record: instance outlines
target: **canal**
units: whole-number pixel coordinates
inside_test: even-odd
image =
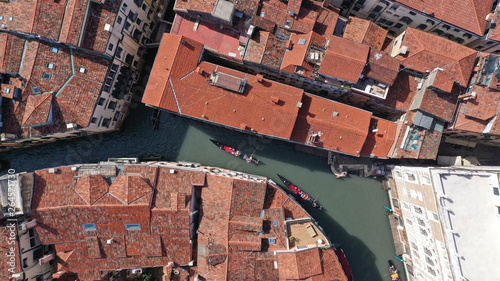
[[[120,131],[100,135],[86,136],[82,138],[62,141],[41,146],[1,153],[0,160],[7,163],[3,168],[4,172],[7,166],[19,172],[80,163],[95,163],[111,157],[136,157],[140,158],[159,157],[164,160],[197,162],[204,165],[215,166],[265,176],[278,183],[277,172],[289,179],[324,206],[323,212],[305,205],[305,207],[324,229],[332,242],[337,245],[342,245],[351,266],[355,280],[380,281],[389,280],[387,260],[394,259],[394,247],[386,211],[383,206],[389,204],[387,196],[379,180],[358,177],[353,175],[344,179],[337,179],[330,171],[326,159],[294,150],[294,145],[280,141],[248,135],[162,112],[158,130],[153,130],[152,118],[153,110],[140,104],[140,98],[136,98],[125,122]],[[211,138],[237,147],[250,154],[257,148],[255,155],[261,160],[261,165],[247,164],[214,146],[209,140]],[[147,74],[151,67],[146,65],[142,86],[138,86],[133,90],[140,94],[147,80]],[[396,266],[403,272],[402,263],[396,262]]]

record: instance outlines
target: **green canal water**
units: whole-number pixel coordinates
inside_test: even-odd
[[[245,134],[162,112],[158,130],[154,131],[152,122],[153,110],[137,102],[132,104],[130,113],[120,131],[100,135],[88,136],[24,149],[1,153],[0,160],[5,163],[2,174],[9,167],[19,172],[80,163],[95,163],[111,157],[160,157],[164,160],[197,162],[203,165],[214,166],[265,176],[278,183],[278,173],[286,177],[313,197],[324,207],[323,212],[305,205],[309,213],[318,221],[334,244],[341,245],[345,252],[352,269],[355,280],[380,281],[389,280],[387,260],[394,259],[394,247],[386,211],[383,206],[389,204],[386,192],[382,188],[381,181],[369,178],[361,178],[354,175],[344,179],[336,179],[329,169],[327,159],[294,150],[294,145],[284,142]],[[259,147],[255,154],[261,161],[261,165],[247,164],[214,146],[208,139],[212,138],[250,153]],[[402,271],[404,266],[396,261],[396,266]],[[147,82],[147,74],[142,83]],[[138,92],[144,90],[139,87]]]

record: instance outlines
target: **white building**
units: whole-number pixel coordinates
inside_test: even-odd
[[[497,240],[500,235],[500,202],[499,181],[500,167],[461,166],[457,167],[411,167],[397,166],[392,171],[395,198],[393,200],[395,213],[403,218],[407,241],[402,241],[409,245],[409,253],[403,255],[411,280],[484,280],[500,280],[500,271],[497,267],[500,263],[500,244]]]

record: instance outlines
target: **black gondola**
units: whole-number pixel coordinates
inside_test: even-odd
[[[235,148],[226,145],[212,139],[209,140],[221,149],[229,153],[234,156],[244,160],[248,163],[253,163],[257,165],[258,165],[260,161],[257,158],[253,157],[253,152],[250,156],[244,153],[243,153]]]
[[[278,176],[285,186],[289,189],[295,194],[305,201],[309,201],[312,205],[313,207],[318,208],[321,210],[323,208],[319,204],[306,193],[300,189],[291,182],[282,176],[278,174]]]

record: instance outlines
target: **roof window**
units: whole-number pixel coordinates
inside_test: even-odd
[[[84,73],[88,73],[87,72],[86,68],[82,67],[79,67],[78,70],[78,72],[86,74]]]
[[[86,231],[96,231],[96,225],[93,223],[89,223],[87,224],[83,224],[83,229]]]
[[[140,224],[125,224],[126,230],[141,230],[141,228]]]
[[[11,17],[8,18],[9,21],[12,21],[13,19],[12,15]]]
[[[3,16],[0,16],[0,20],[3,20]]]
[[[51,47],[50,51],[51,49],[51,52],[56,53],[58,53],[59,49],[60,48],[55,47]]]
[[[53,70],[55,69],[55,65],[52,63],[46,63],[46,67]]]
[[[298,44],[301,45],[305,45],[307,40],[305,39],[299,39],[299,40]]]
[[[34,87],[32,88],[34,93],[35,94],[40,94],[39,88],[38,87]]]
[[[52,75],[47,73],[43,73],[43,78],[47,79],[51,79],[51,77]]]

